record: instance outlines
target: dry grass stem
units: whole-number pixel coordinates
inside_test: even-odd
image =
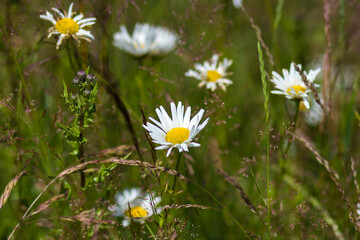
[[[4,206],[8,199],[13,189],[18,182],[21,177],[27,172],[25,171],[23,171],[18,174],[7,184],[3,193],[0,198],[0,209]]]

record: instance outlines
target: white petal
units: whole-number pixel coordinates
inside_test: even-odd
[[[75,34],[80,37],[84,36],[89,38],[93,40],[95,39],[93,35],[92,36],[91,32],[83,29],[81,29]]]
[[[61,18],[65,18],[65,15],[59,10],[55,8],[52,8],[52,10],[56,12],[57,14],[58,12],[58,16],[59,14]]]
[[[69,7],[68,14],[68,18],[71,18],[72,14],[73,2],[72,2]]]
[[[84,16],[81,12],[80,14],[74,17],[73,20],[76,22],[83,18]]]
[[[167,158],[170,154],[173,148],[174,147],[170,147],[168,151],[167,152],[166,156]]]
[[[56,49],[59,49],[59,47],[64,39],[65,39],[66,35],[65,34],[61,34],[59,37],[59,39],[56,45]]]

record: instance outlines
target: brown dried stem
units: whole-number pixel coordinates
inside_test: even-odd
[[[244,6],[243,4],[241,8],[244,13],[250,22],[251,25],[254,30],[255,30],[256,36],[262,47],[265,51],[265,53],[268,57],[269,61],[272,66],[274,66],[274,62],[272,54],[271,54],[269,49],[265,43],[261,35],[261,31],[259,27],[255,24],[254,20],[249,14]]]
[[[7,184],[3,193],[0,198],[0,209],[4,206],[8,199],[13,189],[19,180],[26,172],[27,171],[23,171],[18,174]]]

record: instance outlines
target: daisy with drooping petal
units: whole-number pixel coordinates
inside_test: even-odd
[[[165,28],[151,25],[147,23],[141,24],[137,22],[131,37],[129,34],[125,26],[124,25],[120,26],[120,31],[114,34],[114,40],[113,44],[120,49],[136,57],[141,57],[146,55],[155,56],[161,56],[167,54],[175,48],[177,39],[177,35]]]
[[[232,84],[232,81],[226,78],[225,77],[231,74],[226,72],[227,68],[232,64],[232,60],[224,58],[222,62],[218,62],[220,57],[215,53],[210,61],[211,62],[205,61],[202,65],[197,63],[194,66],[196,71],[190,70],[184,74],[186,76],[195,78],[201,81],[198,86],[201,87],[205,85],[207,89],[211,89],[211,91],[215,91],[218,85],[225,91],[228,85]]]
[[[53,23],[55,25],[48,30],[49,33],[48,36],[49,39],[53,34],[60,35],[58,41],[56,45],[56,49],[58,49],[64,39],[71,37],[78,41],[81,39],[88,41],[94,40],[94,36],[92,35],[90,31],[82,29],[85,27],[95,24],[96,19],[95,17],[85,18],[82,13],[71,18],[76,13],[72,11],[73,3],[71,3],[69,7],[68,12],[62,12],[56,8],[51,8],[58,16],[55,20],[54,15],[47,11],[45,15],[40,15],[40,18],[47,20]]]
[[[271,91],[271,93],[284,95],[288,99],[295,99],[302,100],[306,108],[309,109],[310,105],[308,99],[309,95],[308,94],[312,91],[305,84],[302,79],[301,75],[297,71],[292,63],[290,66],[290,72],[286,69],[282,69],[283,77],[278,74],[278,73],[274,71],[272,72],[273,76],[271,80],[275,85],[276,90]],[[308,81],[312,83],[315,79],[317,75],[322,69],[319,68],[315,70],[311,70],[308,74],[305,70],[304,73],[306,77]],[[316,87],[319,87],[318,83],[313,85]],[[297,65],[301,70],[301,65]]]
[[[116,194],[115,198],[116,204],[110,207],[109,210],[112,211],[114,216],[119,216],[124,218],[122,225],[126,227],[130,224],[132,220],[137,221],[143,223],[146,219],[150,218],[154,214],[158,214],[163,210],[159,207],[155,207],[161,202],[161,197],[154,197],[149,193],[143,193],[141,189],[137,188],[133,188],[131,189],[125,189],[123,192]]]
[[[200,122],[202,117],[204,113],[204,109],[201,109],[190,121],[191,107],[187,107],[186,111],[184,116],[184,111],[185,109],[181,102],[179,102],[177,107],[172,101],[171,106],[172,119],[169,116],[163,107],[157,108],[156,112],[159,118],[160,122],[150,117],[149,119],[156,125],[148,122],[143,126],[149,133],[154,142],[161,145],[155,148],[157,150],[169,149],[166,156],[168,157],[174,147],[178,148],[179,152],[185,151],[187,152],[189,147],[199,147],[200,144],[192,141],[198,133],[205,127],[208,122],[209,118],[207,118],[201,125]]]

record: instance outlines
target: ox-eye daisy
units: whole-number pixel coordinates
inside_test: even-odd
[[[120,26],[120,31],[114,34],[114,40],[113,44],[120,49],[136,57],[141,57],[146,55],[155,56],[159,56],[167,54],[175,48],[177,39],[177,35],[165,28],[151,25],[147,23],[143,24],[137,23],[131,37],[129,34],[125,26],[124,25]]]
[[[112,211],[114,216],[123,217],[122,226],[128,226],[132,221],[137,221],[142,223],[149,218],[154,214],[160,213],[163,210],[159,207],[156,207],[159,203],[161,201],[161,197],[154,197],[149,193],[143,193],[141,189],[137,188],[130,189],[125,189],[123,192],[116,194],[115,198],[116,204],[110,207],[109,210]]]
[[[150,117],[149,119],[157,125],[147,122],[143,127],[148,130],[151,137],[154,143],[160,144],[160,146],[156,147],[155,150],[169,149],[166,156],[169,156],[173,148],[178,148],[179,152],[188,151],[188,147],[199,147],[200,144],[192,141],[198,133],[205,127],[208,122],[209,118],[207,118],[201,125],[200,122],[202,117],[204,113],[204,109],[201,109],[190,121],[191,107],[188,107],[184,116],[184,106],[180,101],[177,106],[172,101],[171,106],[172,119],[170,117],[162,106],[161,106],[155,110],[159,118],[160,122]]]
[[[49,39],[53,34],[60,34],[58,41],[56,45],[56,49],[58,49],[64,39],[72,37],[78,41],[81,39],[88,41],[94,40],[94,36],[92,35],[90,31],[82,29],[85,27],[95,24],[96,19],[95,17],[85,18],[82,13],[71,18],[76,13],[72,11],[73,3],[71,3],[69,7],[68,12],[64,12],[62,13],[59,9],[53,8],[52,9],[58,16],[55,20],[54,15],[47,11],[45,15],[40,15],[40,18],[50,21],[55,25],[48,30],[49,33],[48,36]]]
[[[294,65],[292,63],[290,66],[290,72],[286,69],[282,69],[283,77],[278,74],[278,73],[274,71],[272,72],[273,76],[271,80],[275,85],[278,90],[271,91],[271,93],[284,95],[288,99],[295,99],[302,100],[306,108],[309,110],[310,106],[308,98],[310,96],[308,95],[311,91],[305,84],[302,79],[300,75],[295,69]],[[316,79],[317,74],[321,71],[319,67],[318,69],[312,70],[308,73],[304,71],[305,76],[306,76],[308,81],[312,83]],[[319,84],[313,84],[317,87],[319,87]],[[297,65],[300,69],[301,69],[301,65]]]
[[[211,62],[205,61],[202,65],[197,63],[193,67],[198,71],[190,70],[184,74],[187,76],[195,78],[201,81],[198,86],[201,87],[205,85],[207,89],[211,89],[211,91],[215,91],[218,85],[225,91],[228,85],[232,84],[232,81],[224,77],[231,75],[228,73],[226,73],[226,69],[232,64],[232,60],[224,58],[222,62],[218,62],[219,56],[215,53],[210,61]]]

